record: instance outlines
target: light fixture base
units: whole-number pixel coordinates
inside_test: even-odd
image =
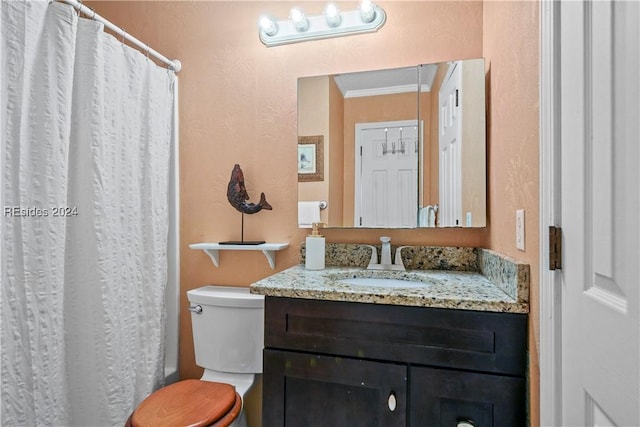
[[[384,10],[378,6],[374,6],[375,15],[372,21],[367,23],[362,21],[361,14],[359,10],[340,12],[341,22],[338,26],[329,26],[325,15],[321,15],[308,17],[309,25],[308,29],[302,32],[298,30],[292,20],[283,20],[275,21],[278,29],[277,34],[271,35],[266,34],[263,30],[259,30],[259,38],[265,46],[269,47],[306,41],[323,39],[357,34],[375,32],[384,25],[386,18],[386,14]]]

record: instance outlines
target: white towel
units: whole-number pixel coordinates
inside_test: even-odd
[[[302,202],[298,202],[298,224],[299,228],[312,228],[312,223],[316,222],[320,222],[320,201],[304,201]]]
[[[429,205],[419,209],[419,227],[428,227],[432,228],[435,227],[435,214],[438,207]]]
[[[428,225],[428,211],[427,207],[422,207],[419,209],[418,226],[421,227],[427,227]]]

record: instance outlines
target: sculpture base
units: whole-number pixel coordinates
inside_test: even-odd
[[[266,242],[264,241],[247,241],[241,240],[243,241],[231,241],[217,242],[221,245],[258,245],[263,244]]]

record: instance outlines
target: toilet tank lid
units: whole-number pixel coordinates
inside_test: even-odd
[[[199,288],[187,291],[188,300],[192,303],[196,303],[217,306],[235,307],[260,308],[264,308],[264,296],[250,293],[248,288],[224,286],[205,286]]]

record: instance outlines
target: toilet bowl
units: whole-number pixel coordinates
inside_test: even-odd
[[[187,292],[190,305],[196,364],[206,369],[200,379],[183,380],[165,387],[151,394],[138,406],[126,422],[125,427],[174,427],[183,426],[246,427],[243,405],[244,398],[255,382],[256,374],[262,373],[262,361],[264,318],[264,296],[250,294],[248,288],[241,288],[218,286],[206,286]]]

